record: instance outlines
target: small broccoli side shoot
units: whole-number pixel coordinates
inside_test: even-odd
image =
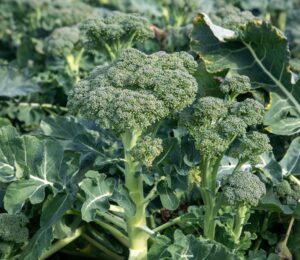
[[[200,188],[205,208],[204,227],[203,233],[206,238],[214,239],[216,223],[215,219],[218,209],[217,197],[219,185],[217,181],[217,174],[222,158],[226,155],[230,155],[238,159],[238,163],[233,171],[238,171],[246,162],[255,163],[260,154],[272,150],[267,135],[252,130],[258,125],[262,123],[264,112],[264,107],[256,100],[248,98],[241,102],[235,101],[238,95],[249,91],[250,87],[250,82],[248,78],[243,76],[231,76],[226,79],[220,87],[227,98],[223,99],[215,97],[201,97],[188,109],[181,113],[180,124],[186,128],[189,134],[194,141],[196,149],[200,152]]]
[[[82,55],[84,50],[82,44],[79,27],[75,26],[70,27],[62,27],[54,30],[45,40],[45,47],[44,47],[46,55],[48,56],[48,60],[53,60],[59,62],[63,60],[66,64],[65,68],[68,75],[75,78],[77,82],[79,79],[79,75],[80,63]]]
[[[86,37],[86,45],[90,48],[100,50],[100,51],[105,50],[105,54],[113,60],[117,57],[118,52],[123,49],[133,47],[135,43],[143,41],[149,38],[154,37],[154,33],[152,29],[148,20],[138,15],[132,14],[127,14],[119,12],[114,12],[114,14],[105,18],[96,17],[88,19],[80,23],[80,28]]]
[[[246,223],[250,213],[251,208],[257,206],[260,200],[266,193],[266,188],[264,183],[255,175],[249,172],[244,172],[238,171],[229,176],[223,188],[223,195],[227,203],[233,207],[237,209],[234,221],[232,233],[234,242],[238,244],[240,238],[242,233],[243,227]]]
[[[169,54],[162,52],[147,55],[135,49],[126,49],[109,65],[97,67],[88,78],[80,81],[71,92],[69,96],[68,107],[73,114],[79,113],[83,118],[94,120],[101,127],[113,130],[121,139],[124,147],[125,177],[125,184],[128,189],[132,200],[136,206],[135,216],[126,218],[128,235],[130,240],[130,254],[129,259],[146,259],[148,234],[143,231],[146,225],[146,211],[147,201],[144,195],[143,177],[139,173],[142,166],[151,167],[153,160],[162,152],[162,140],[155,138],[155,133],[149,133],[150,129],[146,129],[168,116],[178,112],[193,103],[197,90],[197,82],[191,74],[196,70],[197,65],[192,56],[184,52]]]

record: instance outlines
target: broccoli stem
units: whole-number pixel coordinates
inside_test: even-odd
[[[240,236],[241,236],[244,225],[246,223],[247,219],[248,207],[245,205],[240,205],[238,208],[237,213],[235,216],[234,224],[234,228],[233,232],[234,236],[234,240],[235,244],[238,244],[239,242]]]
[[[77,83],[80,79],[79,74],[80,64],[81,58],[84,52],[84,51],[83,47],[77,54],[77,55],[70,54],[66,56],[66,60],[68,65],[68,69],[70,70],[70,73],[75,75],[75,80]]]
[[[146,226],[146,208],[144,195],[143,184],[142,176],[136,174],[139,166],[139,162],[135,162],[131,154],[131,150],[136,144],[141,135],[141,131],[134,131],[128,131],[121,135],[124,147],[125,169],[125,184],[129,191],[130,196],[134,203],[135,203],[136,209],[135,215],[130,217],[126,218],[127,225],[127,229],[129,240],[129,250],[130,248],[129,260],[143,260],[147,259],[147,254],[148,248],[147,241],[150,236],[139,227]]]
[[[203,158],[200,164],[201,175],[202,179],[201,184],[201,192],[203,199],[205,209],[204,224],[204,229],[203,231],[206,238],[213,240],[215,236],[215,230],[216,226],[215,217],[217,211],[216,206],[216,171],[212,169],[209,165],[209,161]]]

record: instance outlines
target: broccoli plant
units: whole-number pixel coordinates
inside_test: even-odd
[[[238,171],[245,163],[254,163],[259,155],[271,149],[267,135],[249,129],[261,123],[263,119],[264,108],[259,102],[252,99],[246,99],[240,102],[235,100],[236,96],[249,90],[249,80],[242,76],[234,76],[234,77],[226,79],[220,87],[221,91],[225,94],[225,100],[220,98],[212,97],[203,97],[198,99],[181,117],[181,124],[187,128],[190,135],[195,142],[195,147],[200,153],[201,158],[199,163],[201,180],[200,187],[205,209],[205,213],[203,227],[204,236],[210,239],[215,239],[216,220],[217,214],[220,207],[218,200],[218,192],[220,187],[218,177],[218,170],[225,155],[236,158],[238,162],[233,172]]]
[[[121,138],[124,148],[124,168],[125,185],[129,191],[130,196],[136,207],[135,215],[126,218],[127,231],[129,239],[130,259],[146,259],[147,251],[147,241],[151,232],[147,229],[146,216],[146,209],[151,197],[151,192],[145,197],[143,177],[139,172],[143,165],[151,166],[152,162],[162,151],[161,140],[155,138],[155,134],[149,130],[150,126],[158,123],[166,117],[183,109],[194,101],[197,90],[197,83],[191,74],[195,71],[197,65],[192,56],[184,52],[169,54],[162,52],[147,55],[135,49],[128,49],[123,51],[117,59],[109,65],[97,67],[88,78],[81,80],[71,92],[69,98],[68,107],[72,113],[79,114],[85,118],[95,120],[98,125],[114,131]]]
[[[149,38],[154,37],[154,33],[150,26],[148,20],[138,15],[115,12],[114,14],[105,18],[96,17],[88,19],[84,21],[80,24],[80,29],[85,35],[87,40],[86,41],[87,46],[90,48],[96,49],[101,51],[104,50],[106,55],[111,59],[115,59],[119,51],[123,49],[132,47],[135,43],[143,41]]]

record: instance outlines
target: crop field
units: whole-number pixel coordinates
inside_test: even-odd
[[[264,260],[300,260],[300,0],[0,0],[0,260]]]

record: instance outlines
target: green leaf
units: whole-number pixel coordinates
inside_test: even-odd
[[[5,126],[7,127],[1,127],[0,130],[0,181],[3,182],[10,182],[16,179],[17,175],[16,177],[18,167],[16,157],[16,151],[21,151],[22,149],[22,144],[19,139],[16,139],[19,135],[17,131],[14,127],[10,126]]]
[[[280,162],[283,172],[284,175],[291,175],[289,174],[296,175],[300,175],[300,137],[298,137],[293,140],[288,149],[282,160]]]
[[[0,96],[5,97],[9,97],[24,96],[30,93],[37,92],[39,91],[39,87],[36,83],[29,79],[23,76],[21,73],[14,69],[8,69],[6,70],[0,70]]]
[[[251,80],[254,87],[263,87],[271,92],[271,103],[269,104],[264,123],[268,126],[268,130],[275,134],[290,135],[300,132],[300,98],[299,83],[294,85],[291,71],[289,68],[289,53],[287,40],[281,31],[274,27],[269,23],[258,20],[251,21],[242,26],[236,32],[214,25],[206,14],[200,13],[194,20],[194,28],[192,33],[191,48],[202,60],[205,64],[206,70],[210,73],[218,73],[229,69],[243,75],[247,75]]]
[[[83,179],[83,180],[80,184],[80,188],[84,191],[85,195],[85,200],[83,204],[81,209],[83,221],[84,220],[88,222],[92,221],[95,217],[97,210],[103,211],[107,211],[110,207],[108,199],[112,196],[116,185],[115,181],[112,179],[106,179],[106,176],[103,174],[99,174],[93,171],[89,171],[86,175],[87,178]]]
[[[169,260],[187,259],[191,259],[212,260],[216,259],[231,260],[238,260],[239,258],[230,252],[226,247],[219,243],[214,241],[207,240],[203,238],[197,238],[193,235],[189,235],[185,236],[182,231],[176,230],[174,234],[174,238],[173,242],[168,238],[164,236],[160,236],[155,240],[154,245],[150,248],[149,255],[149,260],[160,259]]]
[[[167,181],[160,181],[157,186],[157,190],[160,197],[161,202],[164,208],[171,210],[172,210],[176,209],[179,205],[179,200],[173,190],[168,187],[168,185]]]
[[[43,252],[45,252],[50,246],[53,239],[52,226],[58,222],[62,217],[67,210],[70,209],[73,203],[73,199],[71,195],[62,193],[61,194],[57,194],[54,198],[49,201],[43,209],[40,221],[40,225],[41,227],[35,234],[31,239],[26,247],[22,253],[21,259],[28,260],[39,259]]]
[[[50,139],[40,140],[32,136],[23,136],[24,148],[24,154],[26,154],[25,160],[20,162],[24,167],[26,174],[25,178],[16,181],[10,184],[7,188],[4,200],[5,209],[10,213],[14,213],[19,212],[27,199],[29,199],[32,204],[36,204],[42,202],[45,197],[45,188],[50,186],[55,193],[61,181],[59,173],[60,174],[63,156],[63,149],[58,142]]]

